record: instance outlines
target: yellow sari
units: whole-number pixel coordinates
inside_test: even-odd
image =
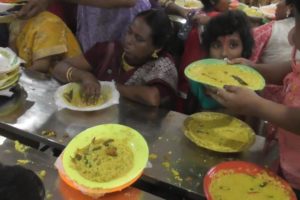
[[[81,54],[81,50],[79,45],[74,35],[66,25],[60,18],[53,14],[49,12],[42,12],[36,16],[24,21],[18,20],[13,21],[10,25],[10,41],[15,40],[15,47],[19,56],[26,61],[26,67],[32,66],[33,62],[40,59],[51,56],[61,56],[58,58],[62,59],[79,55]]]

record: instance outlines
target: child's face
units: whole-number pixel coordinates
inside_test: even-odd
[[[230,35],[222,36],[218,37],[217,40],[211,43],[209,53],[211,58],[222,59],[226,58],[231,59],[242,57],[243,45],[239,34],[238,33],[234,33]]]

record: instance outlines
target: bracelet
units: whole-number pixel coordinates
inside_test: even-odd
[[[69,81],[67,82],[72,82],[72,75],[74,68],[73,67],[69,67],[66,73],[66,79]]]

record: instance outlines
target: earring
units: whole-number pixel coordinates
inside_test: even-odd
[[[288,18],[291,14],[291,10],[289,8],[286,12],[286,18]]]
[[[157,59],[158,57],[158,53],[157,55],[158,51],[159,50],[154,50],[154,52],[152,54],[152,58],[153,58]]]

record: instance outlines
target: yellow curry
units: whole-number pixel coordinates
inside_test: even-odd
[[[290,194],[288,190],[277,180],[269,175],[265,172],[260,173],[256,175],[251,175],[243,173],[235,173],[229,170],[220,170],[213,178],[209,190],[213,200],[290,200]]]
[[[221,88],[227,85],[244,86],[256,90],[262,89],[262,85],[264,85],[264,81],[262,77],[255,71],[251,69],[246,69],[234,65],[230,65],[225,63],[221,64],[217,63],[216,65],[211,63],[206,66],[200,60],[199,65],[196,62],[193,67],[188,68],[186,73],[188,77],[195,81],[196,81],[213,86]]]
[[[219,113],[209,112],[202,112],[189,116],[184,122],[184,131],[186,136],[192,141],[198,145],[202,147],[216,151],[223,152],[238,152],[246,149],[253,143],[254,139],[254,134],[252,129],[248,125],[241,121],[231,116]]]

